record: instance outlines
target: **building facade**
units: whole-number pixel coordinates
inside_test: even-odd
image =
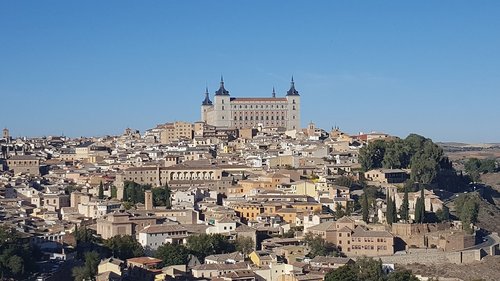
[[[221,76],[220,88],[215,92],[214,101],[212,102],[209,97],[208,89],[206,90],[204,99],[201,106],[201,117],[202,121],[209,125],[220,127],[242,129],[246,128],[269,127],[276,127],[285,128],[288,130],[300,130],[300,96],[295,87],[294,81],[292,76],[291,86],[285,97],[277,97],[273,88],[272,97],[243,97],[241,98],[231,97],[225,88],[223,80]]]

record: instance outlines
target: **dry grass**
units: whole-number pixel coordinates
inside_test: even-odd
[[[459,265],[453,264],[428,265],[414,264],[397,266],[399,267],[411,270],[416,274],[428,277],[436,277],[459,278],[465,281],[479,280],[481,279],[489,281],[496,281],[500,280],[500,256],[487,256],[480,262],[476,262],[468,264]]]

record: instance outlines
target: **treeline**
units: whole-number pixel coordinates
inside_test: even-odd
[[[171,192],[170,188],[167,186],[158,187],[154,188],[150,185],[143,185],[136,183],[132,181],[125,181],[124,186],[123,201],[127,202],[132,205],[139,203],[145,203],[145,190],[152,190],[153,196],[153,206],[166,206],[167,208],[171,208],[171,199],[170,201]]]
[[[397,270],[388,274],[384,272],[381,260],[375,260],[372,258],[368,258],[360,258],[354,263],[343,266],[328,273],[325,277],[325,281],[416,281],[420,280],[410,271],[404,270]]]
[[[0,279],[3,280],[5,279],[24,280],[32,273],[37,271],[36,258],[40,256],[40,251],[31,245],[28,240],[22,238],[20,234],[15,230],[6,226],[0,226],[0,270],[1,274]]]
[[[420,186],[413,186],[413,183],[426,185],[431,184],[438,184],[440,188],[452,191],[461,191],[470,182],[469,178],[457,174],[453,167],[451,162],[444,154],[442,148],[435,144],[432,140],[416,134],[411,134],[404,139],[384,140],[376,140],[361,148],[359,155],[359,162],[363,171],[380,168],[394,169],[399,168],[412,170],[409,181],[411,190],[419,190]]]
[[[471,178],[474,182],[476,182],[480,181],[480,176],[481,174],[497,172],[498,170],[497,165],[497,161],[494,159],[484,159],[470,158],[465,162],[464,167],[465,171]]]

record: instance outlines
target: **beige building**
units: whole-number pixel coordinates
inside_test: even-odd
[[[401,183],[405,182],[408,178],[408,173],[405,171],[401,169],[374,169],[376,170],[371,170],[364,173],[364,176],[367,180],[376,182],[385,183]]]
[[[161,129],[160,134],[160,142],[163,144],[168,144],[174,141],[183,140],[193,140],[193,132],[194,128],[193,124],[187,122],[179,121],[175,121],[177,122],[163,124],[158,126],[157,128]]]
[[[215,92],[214,103],[210,100],[207,88],[205,98],[201,106],[201,120],[206,123],[218,127],[234,128],[241,129],[245,128],[270,127],[281,127],[290,130],[300,130],[300,96],[298,92],[295,88],[294,82],[292,77],[291,85],[285,97],[276,97],[274,89],[271,97],[232,98],[224,86],[224,82],[221,76],[220,88]]]
[[[356,226],[355,222],[346,216],[334,222],[329,221],[307,228],[307,232],[314,235],[318,235],[327,241],[332,243],[339,247],[342,252],[349,256],[375,256],[392,255],[394,252],[394,237],[389,231],[367,230],[360,226]]]
[[[40,175],[40,161],[37,157],[29,155],[16,155],[7,159],[7,165],[9,170],[13,170],[14,174],[19,174],[23,173],[38,176]]]
[[[160,224],[166,220],[156,216],[138,215],[133,214],[128,212],[114,212],[100,219],[97,219],[97,234],[101,235],[102,239],[107,239],[117,235],[130,235],[135,236],[137,232],[145,228],[146,226]]]

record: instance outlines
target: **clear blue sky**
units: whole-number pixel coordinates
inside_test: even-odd
[[[0,1],[0,127],[8,127],[15,136],[33,136],[65,134],[70,136],[116,134],[128,127],[143,130],[164,122],[178,120],[195,121],[200,119],[199,109],[206,83],[211,93],[215,92],[222,72],[228,89],[233,96],[270,96],[274,85],[279,96],[285,94],[292,74],[302,98],[302,126],[313,120],[318,126],[328,129],[335,125],[349,133],[380,131],[404,137],[412,131],[439,141],[500,142],[500,1],[371,1]]]

